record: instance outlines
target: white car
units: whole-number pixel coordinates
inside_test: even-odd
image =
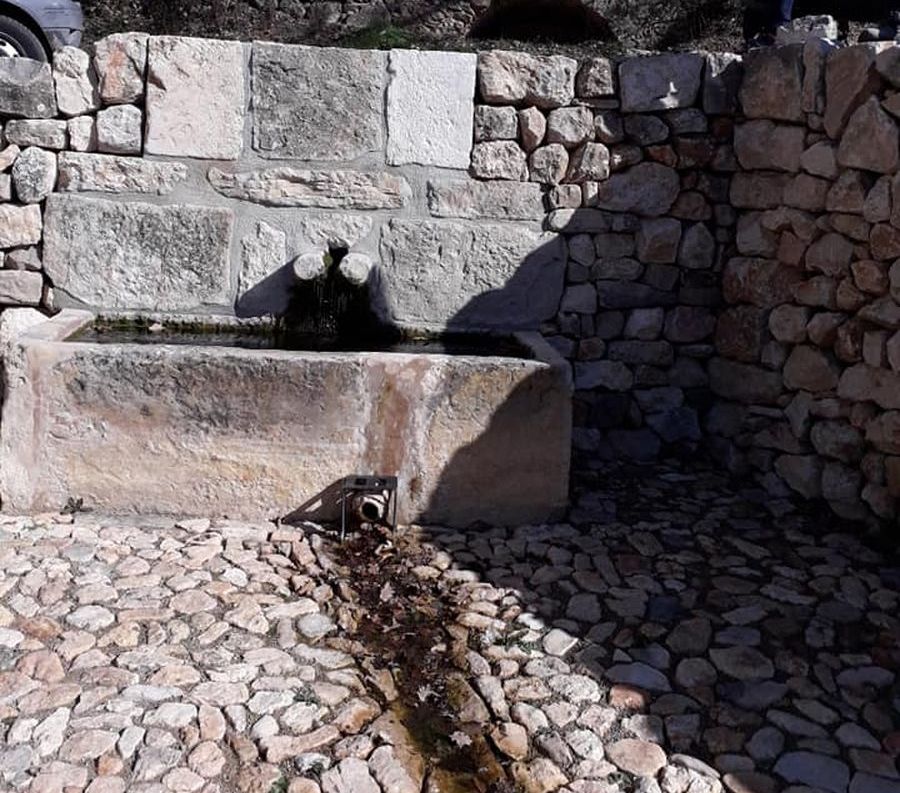
[[[0,0],[0,57],[24,57],[46,62],[51,58],[53,50],[65,45],[79,46],[83,28],[83,15],[80,3],[69,0]]]

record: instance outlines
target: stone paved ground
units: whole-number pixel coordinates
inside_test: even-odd
[[[480,758],[480,773],[465,780],[439,759],[439,744],[401,726],[410,712],[401,692],[415,670],[394,665],[392,626],[385,627],[382,648],[372,646],[362,592],[373,585],[335,562],[335,546],[311,526],[293,528],[214,521],[77,517],[0,518],[0,789],[51,792],[242,791],[246,793],[399,793],[476,790],[589,793],[632,790],[670,793],[802,791],[898,793],[900,748],[900,566],[842,531],[780,503],[758,503],[754,492],[736,492],[714,472],[661,467],[640,479],[605,470],[582,496],[571,525],[474,532],[413,531],[382,546],[385,585],[378,591],[379,609],[398,603],[398,624],[414,624],[398,591],[420,591],[443,602],[422,605],[422,636],[428,636],[427,614],[454,615],[438,628],[446,638],[422,653],[422,666],[446,656],[448,680],[418,690],[419,704],[439,710],[447,700],[455,707],[455,744],[489,747]]]

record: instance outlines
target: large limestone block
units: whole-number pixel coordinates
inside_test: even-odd
[[[58,156],[59,178],[58,189],[63,192],[147,193],[162,195],[171,193],[175,186],[186,178],[187,168],[183,163],[150,161],[139,158],[74,152],[63,152]]]
[[[269,206],[335,208],[368,210],[381,209],[399,209],[407,204],[411,193],[410,187],[404,178],[383,172],[335,171],[313,171],[287,167],[244,172],[227,173],[217,168],[211,168],[208,173],[208,180],[216,191],[226,196]]]
[[[528,220],[541,220],[545,213],[542,190],[539,184],[524,182],[507,182],[501,181],[485,182],[473,180],[433,180],[428,182],[427,202],[430,213],[435,217],[481,219]]]
[[[151,37],[148,48],[146,112],[147,116],[145,151],[150,154],[225,160],[237,159],[241,155],[245,104],[243,47],[239,42],[175,37]]]
[[[21,207],[7,204],[0,204],[0,249],[29,246],[40,242],[42,233],[42,216],[40,207],[36,204]]]
[[[98,77],[100,94],[104,104],[118,104],[139,101],[144,96],[144,81],[147,59],[148,35],[143,33],[122,33],[109,35],[94,44],[94,67]]]
[[[463,169],[468,168],[473,136],[473,119],[477,56],[468,53],[392,50],[389,56],[389,79],[387,91],[387,162],[393,165],[414,164]]]
[[[673,169],[657,163],[641,163],[623,172],[614,174],[606,181],[598,184],[597,193],[591,204],[597,208],[616,212],[630,212],[647,217],[654,217],[666,214],[677,198],[680,188],[678,173]]]
[[[256,42],[253,46],[252,64],[253,147],[263,156],[270,158],[310,160],[351,160],[364,155],[381,151],[383,144],[383,114],[387,56],[384,52],[310,47]]]
[[[230,296],[229,253],[233,216],[231,210],[184,205],[158,206],[142,203],[123,203],[74,195],[54,194],[47,201],[44,241],[44,267],[57,289],[86,304],[105,308],[175,310],[211,305],[227,305]]]
[[[705,60],[702,55],[691,53],[671,53],[649,56],[628,58],[619,65],[619,76],[622,111],[627,112],[647,112],[693,106],[699,93]]]
[[[534,328],[557,313],[562,292],[565,267],[565,253],[561,238],[553,234],[541,234],[520,227],[452,222],[393,220],[382,229],[380,284],[382,306],[392,320],[403,325],[428,328],[470,328],[513,329]]]
[[[480,54],[478,60],[478,83],[481,96],[487,102],[498,104],[533,105],[540,108],[549,109],[568,105],[575,96],[575,80],[578,69],[578,61],[564,56],[538,56],[520,52],[494,50]]]
[[[0,63],[0,116],[9,116],[29,118],[51,118],[57,114],[56,92],[49,64],[22,58],[1,58]]]
[[[287,263],[286,236],[284,232],[260,220],[253,232],[243,237],[241,241],[241,269],[238,282],[238,298],[237,307],[239,315],[282,314],[289,306],[291,273],[279,274]]]
[[[878,98],[873,96],[857,109],[850,118],[841,140],[837,156],[838,163],[844,167],[853,168],[887,174],[895,172],[900,164],[900,134],[894,121],[882,108]]]
[[[837,49],[829,54],[826,66],[826,107],[824,117],[825,132],[834,140],[839,139],[849,119],[856,109],[879,89],[880,79],[875,67],[876,59],[880,45],[867,44]]]
[[[787,121],[805,121],[802,103],[803,76],[802,57],[802,44],[776,48],[764,48],[752,50],[744,57],[744,80],[739,93],[740,100],[745,114],[748,118],[764,118]]]

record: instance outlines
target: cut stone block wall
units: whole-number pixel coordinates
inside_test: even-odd
[[[824,496],[840,515],[891,518],[900,489],[900,398],[900,300],[898,195],[900,48],[883,44],[841,48],[822,40],[739,55],[682,53],[633,57],[620,62],[494,51],[479,54],[331,49],[123,34],[100,41],[91,57],[70,49],[59,54],[66,68],[0,61],[0,307],[65,307],[250,315],[285,311],[296,256],[341,247],[368,260],[375,305],[384,318],[401,325],[433,329],[538,329],[572,364],[576,392],[574,413],[576,465],[617,456],[648,459],[676,445],[695,450],[703,440],[732,471],[756,475],[772,495]]]

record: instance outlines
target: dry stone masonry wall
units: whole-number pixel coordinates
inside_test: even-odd
[[[341,248],[357,278],[368,279],[377,310],[392,323],[420,328],[497,329],[538,328],[571,363],[576,388],[575,449],[578,465],[621,455],[647,460],[675,444],[695,450],[703,439],[731,470],[756,475],[774,495],[824,496],[842,516],[891,519],[900,493],[900,309],[897,302],[900,221],[894,209],[900,153],[895,115],[900,113],[900,49],[883,44],[841,48],[823,40],[736,55],[685,53],[585,60],[500,51],[479,53],[353,50],[122,34],[99,41],[91,53],[65,48],[50,67],[25,61],[0,62],[0,306],[20,308],[4,316],[5,334],[38,316],[21,310],[75,305],[107,310],[252,316],[285,311],[297,260]]]
[[[894,518],[900,487],[900,306],[900,203],[898,116],[900,112],[900,51],[894,44],[872,44],[841,48],[820,39],[803,44],[750,53],[740,97],[745,119],[736,126],[734,148],[740,168],[731,185],[731,202],[739,214],[736,239],[737,255],[726,262],[722,284],[726,306],[718,318],[716,337],[717,357],[710,365],[711,386],[719,401],[707,416],[712,445],[732,470],[757,473],[772,494],[794,491],[807,498],[825,498],[837,513],[848,518]]]

